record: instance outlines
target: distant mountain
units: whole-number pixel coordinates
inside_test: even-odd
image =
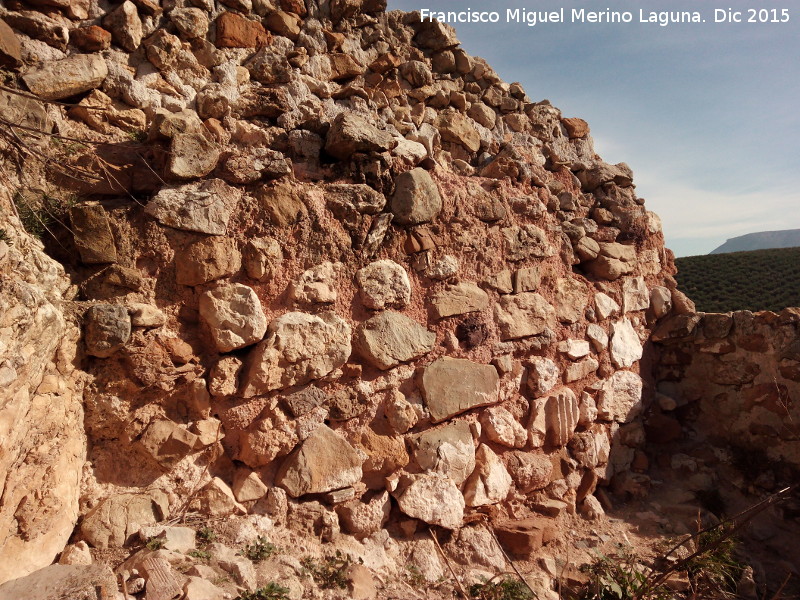
[[[723,244],[708,254],[716,254],[745,251],[781,248],[800,247],[800,229],[795,229],[791,230],[771,231],[752,233],[729,239]]]

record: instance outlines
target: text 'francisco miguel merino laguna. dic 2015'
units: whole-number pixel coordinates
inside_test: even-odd
[[[569,12],[563,7],[557,10],[547,11],[534,11],[518,8],[505,10],[505,22],[525,24],[529,26],[550,23],[585,23],[589,24],[610,23],[632,23],[636,15],[631,11],[615,11],[610,9],[595,11],[572,8]],[[469,8],[463,11],[437,11],[429,9],[420,9],[422,21],[435,20],[448,24],[467,23],[499,23],[503,17],[502,13],[497,11],[478,11]],[[699,11],[647,11],[640,8],[638,15],[640,23],[652,23],[664,26],[674,23],[699,23],[704,22]]]

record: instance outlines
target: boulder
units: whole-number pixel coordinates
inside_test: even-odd
[[[77,204],[70,209],[70,221],[75,243],[81,256],[81,261],[85,264],[99,264],[116,262],[117,254],[114,239],[106,212],[100,204]]]
[[[619,368],[625,368],[629,367],[642,358],[643,350],[638,334],[631,324],[630,320],[626,318],[621,321],[611,324],[611,330],[610,353],[612,363]]]
[[[241,269],[241,256],[235,240],[231,238],[209,237],[193,242],[179,249],[175,254],[176,282],[182,285],[196,286],[233,275]]]
[[[624,279],[622,288],[623,292],[623,308],[625,313],[647,309],[649,305],[649,298],[650,294],[643,276]]]
[[[372,317],[357,328],[354,340],[354,346],[357,352],[371,364],[379,369],[386,370],[424,355],[433,349],[436,339],[436,334],[430,331],[412,319],[396,312],[386,311]]]
[[[109,73],[106,63],[102,56],[93,54],[75,54],[67,58],[58,61],[46,62],[28,69],[22,77],[29,90],[34,94],[46,100],[58,100],[79,94],[99,87]]]
[[[518,490],[524,494],[545,488],[550,484],[554,469],[553,462],[549,456],[541,453],[525,452],[512,452],[507,455],[507,468]]]
[[[417,463],[423,470],[440,474],[447,477],[460,486],[475,469],[475,449],[469,422],[460,420],[436,429],[426,431],[411,438],[410,443],[411,450]]]
[[[528,439],[528,435],[525,429],[507,409],[498,406],[487,409],[482,414],[480,420],[483,430],[490,441],[512,448],[523,448],[527,443]]]
[[[185,8],[177,8],[172,10],[169,15],[171,21],[182,35],[189,39],[205,38],[209,29],[210,23],[207,14],[199,8],[191,7]]]
[[[589,342],[585,340],[571,339],[562,341],[558,344],[557,348],[559,352],[565,354],[570,360],[576,360],[587,356],[590,352]]]
[[[394,140],[389,133],[379,130],[365,118],[349,111],[344,111],[337,116],[332,123],[326,138],[325,151],[332,156],[341,160],[347,160],[356,152],[366,153],[373,152],[380,152],[391,149],[395,144]]]
[[[390,307],[404,307],[409,303],[411,296],[411,285],[406,271],[402,266],[389,259],[384,259],[373,262],[357,271],[356,280],[359,290],[361,301],[367,308],[379,310]]]
[[[522,226],[514,226],[503,228],[502,231],[506,253],[505,259],[512,261],[519,261],[528,258],[546,258],[555,254],[555,250],[550,243],[545,231],[536,225],[527,224]]]
[[[464,485],[464,496],[466,505],[472,507],[483,506],[500,502],[506,498],[511,490],[512,480],[502,461],[487,445],[481,444],[476,453],[476,467]]]
[[[111,32],[113,41],[125,50],[130,53],[134,52],[141,44],[143,36],[143,25],[138,13],[136,5],[130,0],[125,0],[122,4],[106,15],[103,21],[104,27]]]
[[[209,179],[178,186],[164,186],[145,208],[145,213],[151,215],[163,225],[183,230],[215,235],[224,235],[231,216],[243,195],[240,189],[229,186],[220,179]]]
[[[169,175],[176,178],[187,179],[204,177],[213,171],[219,159],[221,151],[218,146],[202,133],[186,132],[188,133],[178,133],[173,136],[171,141],[168,168]]]
[[[202,294],[199,301],[199,313],[204,322],[208,325],[217,348],[219,352],[229,352],[260,341],[267,330],[267,320],[258,297],[253,289],[245,285],[234,283],[232,284],[220,284]]]
[[[232,490],[223,480],[218,477],[214,477],[211,481],[202,488],[192,500],[190,506],[202,514],[214,517],[225,517],[233,515],[243,515],[248,512],[242,505],[237,502]]]
[[[499,377],[495,367],[466,360],[443,357],[423,368],[420,384],[432,421],[436,423],[476,407],[491,405],[498,401],[499,389]]]
[[[339,517],[343,530],[359,539],[367,537],[380,530],[389,518],[391,506],[388,492],[383,491],[368,501],[358,500],[353,500],[337,506],[336,511]]]
[[[102,598],[113,598],[117,593],[117,583],[115,575],[106,564],[100,562],[90,565],[68,565],[54,564],[36,571],[24,577],[17,578],[0,585],[0,598],[4,600],[70,600]]]
[[[545,398],[539,399],[532,406],[529,430],[534,446],[539,447],[545,444],[552,447],[561,447],[568,443],[576,429],[580,415],[578,399],[573,391],[568,388],[563,388]]]
[[[398,488],[394,494],[400,509],[403,513],[413,518],[419,519],[426,523],[439,526],[448,529],[457,529],[461,527],[463,521],[465,504],[464,497],[451,479],[437,474],[423,474],[403,477]]]
[[[300,276],[291,286],[289,292],[289,300],[305,305],[332,304],[337,300],[337,273],[342,264],[326,261],[303,272]]]
[[[322,424],[304,441],[302,445],[283,462],[276,475],[276,484],[284,488],[290,496],[295,498],[311,493],[323,493],[353,485],[361,479],[363,458],[343,437],[326,426]]]
[[[630,371],[617,371],[611,378],[604,383],[599,393],[597,402],[598,418],[607,421],[613,420],[622,423],[629,423],[640,414],[643,408],[642,401],[642,394],[643,382],[639,375]]]
[[[268,279],[275,271],[278,266],[283,260],[283,252],[281,246],[276,239],[269,237],[262,237],[248,240],[243,252],[243,261],[248,277],[261,281]]]
[[[480,149],[481,143],[481,138],[472,120],[454,110],[446,110],[439,113],[436,121],[436,125],[444,141],[460,145],[472,153],[476,152]]]
[[[256,472],[243,470],[239,470],[235,476],[232,489],[237,502],[243,503],[255,501],[259,500],[266,495],[269,489],[263,482]]]
[[[299,222],[307,217],[308,210],[297,185],[293,183],[280,182],[270,185],[265,185],[258,189],[254,195],[272,223],[280,227],[286,227]]]
[[[547,329],[552,329],[555,325],[556,311],[542,296],[534,292],[525,292],[518,294],[501,296],[494,309],[495,316],[502,341],[511,340],[541,334]]]
[[[222,12],[216,20],[216,34],[215,45],[219,48],[259,48],[269,45],[272,41],[272,36],[263,26],[260,22],[248,19],[238,14],[230,12]]]
[[[270,391],[304,383],[323,377],[346,362],[351,353],[351,327],[338,316],[328,313],[315,315],[299,312],[289,312],[273,320],[268,327],[267,337],[251,352],[243,377],[241,394],[245,397],[262,395]]]
[[[123,305],[98,304],[89,308],[85,314],[85,341],[88,354],[102,358],[107,358],[120,348],[129,340],[131,333],[131,322],[128,312]]]
[[[0,67],[7,67],[12,69],[16,69],[22,66],[21,48],[19,40],[11,28],[2,20],[0,20]]]
[[[602,320],[606,319],[612,316],[616,316],[620,311],[620,305],[610,297],[602,292],[599,292],[595,294],[594,302],[598,317]]]
[[[155,419],[147,427],[138,442],[140,446],[156,461],[166,469],[171,468],[186,456],[197,450],[201,447],[198,436],[190,432],[185,428],[168,419]]]
[[[565,370],[565,381],[568,383],[580,380],[595,372],[600,367],[598,360],[590,356],[579,361],[568,364]]]
[[[169,506],[166,494],[158,489],[145,494],[129,493],[117,494],[100,502],[84,516],[80,529],[80,534],[89,544],[96,548],[120,547],[133,540],[141,527],[162,521],[168,516]]]
[[[489,298],[487,293],[475,284],[470,282],[463,282],[448,286],[443,290],[435,294],[431,300],[434,318],[441,319],[450,316],[485,310],[489,305]]]
[[[326,203],[329,209],[339,218],[345,218],[348,213],[355,212],[361,214],[377,214],[381,212],[387,202],[385,196],[367,185],[363,184],[327,184],[324,189]]]
[[[586,286],[577,279],[571,277],[557,279],[553,305],[554,305],[556,310],[556,315],[559,321],[566,323],[575,323],[584,318],[584,314],[588,299],[588,290]]]
[[[530,392],[536,397],[542,396],[552,389],[560,379],[561,374],[558,366],[553,360],[543,357],[532,357],[529,362],[527,382],[527,386]]]
[[[438,215],[442,208],[442,200],[437,185],[426,170],[419,168],[415,168],[398,176],[395,181],[395,190],[391,200],[391,209],[397,223],[404,225],[414,225],[429,222]]]

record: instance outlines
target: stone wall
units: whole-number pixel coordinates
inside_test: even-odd
[[[695,431],[723,446],[759,452],[777,463],[785,463],[795,468],[800,466],[800,309],[790,308],[778,313],[740,311],[726,314],[692,313],[673,317],[661,323],[652,336],[659,354],[655,375],[658,382],[658,405],[665,414],[675,414]]]
[[[593,490],[629,469],[644,441],[640,419],[651,392],[643,345],[660,319],[690,309],[671,276],[674,268],[657,216],[645,209],[627,164],[607,165],[595,152],[587,123],[564,116],[546,100],[533,102],[518,83],[505,84],[486,62],[463,51],[451,28],[398,12],[385,13],[381,1],[169,2],[144,1],[115,6],[86,1],[38,11],[3,11],[4,60],[39,102],[9,95],[7,101],[24,121],[87,143],[75,145],[59,139],[47,146],[54,159],[42,176],[58,195],[78,194],[50,250],[67,268],[74,285],[69,307],[82,318],[82,338],[71,345],[90,379],[83,396],[89,451],[81,482],[80,523],[76,536],[97,548],[125,545],[139,524],[174,516],[187,507],[209,516],[251,512],[285,519],[285,513],[323,501],[327,526],[361,537],[377,531],[391,515],[410,533],[419,521],[457,530],[471,511],[490,511],[498,522],[576,509],[598,512]],[[57,316],[52,332],[26,330],[48,346],[34,353],[43,363],[23,379],[33,391],[67,327]],[[77,107],[51,106],[38,120],[46,102],[71,98]],[[8,546],[23,543],[27,534],[18,527]],[[6,465],[6,477],[23,472]]]

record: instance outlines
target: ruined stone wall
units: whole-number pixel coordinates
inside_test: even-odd
[[[664,417],[675,416],[689,429],[720,446],[737,449],[797,468],[800,464],[800,343],[800,310],[790,307],[780,313],[739,311],[725,314],[692,313],[665,320],[653,334],[659,356],[655,376],[658,381],[658,405],[662,413],[653,417],[653,424],[668,423]]]
[[[76,287],[69,306],[83,318],[83,336],[75,349],[90,380],[83,396],[89,451],[82,481],[78,538],[97,548],[125,545],[141,524],[193,510],[211,516],[250,512],[285,519],[286,513],[317,505],[326,527],[363,537],[381,528],[391,516],[409,534],[419,521],[456,530],[472,510],[515,519],[576,509],[600,511],[592,490],[629,469],[644,441],[640,419],[651,389],[642,347],[660,318],[688,311],[689,304],[674,287],[672,255],[664,248],[660,222],[637,195],[629,166],[605,164],[595,153],[587,123],[564,116],[547,101],[533,102],[519,84],[507,84],[481,59],[467,55],[449,27],[398,12],[386,13],[380,1],[147,2],[74,3],[37,13],[17,3],[1,14],[4,60],[41,102],[69,99],[79,106],[49,108],[59,134],[90,143],[51,142],[47,181],[75,200],[50,252],[65,265]],[[7,102],[27,118],[39,110],[10,95]],[[57,344],[63,327],[38,336]]]

